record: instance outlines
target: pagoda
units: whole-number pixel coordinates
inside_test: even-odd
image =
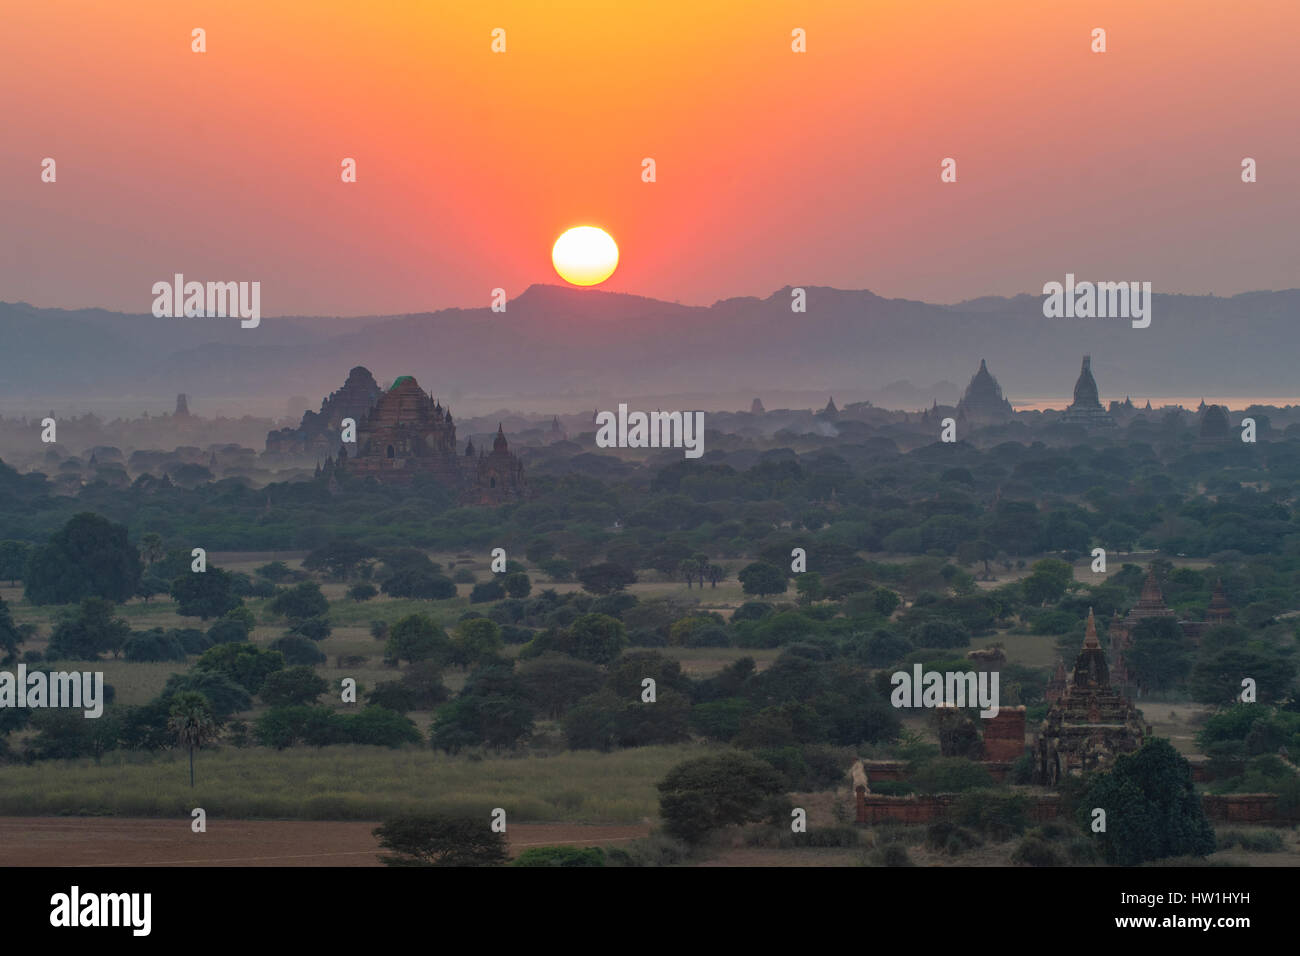
[[[1098,388],[1091,371],[1090,362],[1090,355],[1084,355],[1079,377],[1074,388],[1073,401],[1062,415],[1061,422],[1065,424],[1081,425],[1085,427],[1114,427],[1116,423],[1103,407],[1100,401]]]

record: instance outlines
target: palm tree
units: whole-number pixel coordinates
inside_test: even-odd
[[[194,787],[194,751],[219,736],[219,727],[212,715],[207,698],[201,693],[190,691],[176,694],[172,702],[168,724],[169,731],[176,735],[178,744],[189,749],[191,787]]]

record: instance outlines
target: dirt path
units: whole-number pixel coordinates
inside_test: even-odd
[[[58,817],[0,817],[0,866],[328,866],[333,867],[380,866],[377,842],[371,832],[378,823],[364,822],[209,820],[206,833],[192,833],[189,820]],[[564,844],[613,846],[647,835],[650,826],[646,825],[510,824],[507,834],[512,856],[531,846]]]

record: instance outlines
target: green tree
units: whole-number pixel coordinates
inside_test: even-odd
[[[1021,583],[1026,601],[1035,606],[1040,606],[1058,601],[1064,596],[1066,589],[1073,579],[1073,567],[1064,561],[1048,558],[1035,562],[1032,568],[1032,573]]]
[[[783,776],[770,763],[737,751],[692,759],[675,766],[658,785],[660,796],[660,815],[668,834],[691,843],[701,842],[708,834],[723,827],[760,821],[768,814],[772,801],[783,793]]]
[[[155,532],[149,532],[142,536],[139,548],[141,557],[147,565],[151,565],[163,559],[166,551],[161,535]]]
[[[1281,652],[1260,642],[1254,642],[1244,647],[1229,647],[1204,654],[1193,669],[1190,688],[1193,699],[1207,704],[1231,704],[1239,701],[1243,688],[1243,679],[1250,678],[1256,682],[1257,703],[1269,703],[1284,699],[1293,693],[1292,687],[1296,674],[1296,665]]]
[[[456,662],[465,667],[477,667],[485,665],[497,658],[503,646],[500,626],[495,622],[487,618],[471,618],[460,622],[456,628],[456,636],[453,642]]]
[[[142,572],[142,564],[137,549],[128,542],[127,528],[94,513],[81,513],[72,517],[45,545],[33,551],[24,570],[25,595],[32,604],[64,604],[77,602],[86,597],[99,597],[121,604],[135,595]]]
[[[392,866],[449,866],[466,867],[500,865],[508,859],[504,834],[491,830],[489,819],[467,816],[425,815],[401,817],[387,821],[372,831],[383,849],[391,851],[390,855],[380,856],[383,863]]]
[[[396,748],[408,743],[421,743],[423,738],[419,730],[411,720],[401,714],[380,706],[368,705],[357,714],[342,716],[341,727],[349,743]]]
[[[983,564],[986,577],[991,574],[989,562],[996,556],[996,552],[991,543],[983,539],[961,541],[958,545],[956,553],[959,564],[968,565],[979,562]]]
[[[1174,619],[1165,617],[1153,617],[1140,620],[1133,630],[1129,660],[1135,673],[1137,683],[1140,689],[1161,691],[1169,689],[1180,683],[1191,668],[1191,651],[1181,627]]]
[[[421,599],[426,600],[445,600],[458,596],[454,581],[444,575],[416,568],[402,568],[386,578],[382,585],[383,592],[389,596]]]
[[[187,749],[189,753],[190,783],[194,787],[194,752],[218,737],[219,728],[210,710],[207,699],[201,694],[194,692],[182,692],[173,697],[169,711],[168,729],[174,735],[178,745]]]
[[[414,614],[401,619],[390,628],[386,648],[387,656],[400,664],[403,659],[412,662],[431,660],[444,664],[450,662],[454,653],[453,646],[445,631],[426,615]]]
[[[344,538],[335,538],[327,544],[310,552],[302,562],[305,569],[315,571],[323,570],[333,578],[346,579],[356,574],[363,563],[375,556],[374,550],[350,539]]]
[[[379,593],[377,588],[372,584],[366,582],[363,582],[352,585],[347,592],[347,597],[358,603],[368,601],[376,597]]]
[[[799,595],[799,603],[809,605],[821,599],[824,594],[824,588],[820,573],[810,571],[799,574],[796,580],[796,590]]]
[[[17,580],[23,577],[25,566],[33,550],[31,545],[27,542],[15,540],[0,541],[0,579],[9,579],[11,587],[16,585]]]
[[[1090,830],[1094,807],[1106,810],[1107,829],[1094,836],[1107,863],[1129,866],[1174,856],[1205,856],[1215,850],[1215,835],[1193,786],[1190,764],[1163,737],[1149,740],[1138,752],[1118,756],[1112,771],[1094,776],[1076,812],[1078,823]]]
[[[788,581],[781,569],[773,565],[761,562],[753,562],[740,571],[738,577],[746,594],[755,594],[761,596],[783,593],[787,590]]]
[[[23,643],[25,636],[14,623],[8,604],[0,598],[0,664],[9,664],[16,657],[19,644]]]
[[[528,597],[532,590],[531,582],[527,574],[522,572],[514,572],[506,575],[503,581],[503,585],[508,596],[515,599],[523,599]]]
[[[273,614],[285,617],[292,621],[302,620],[326,615],[329,610],[329,605],[317,582],[307,581],[290,588],[279,591],[269,603],[268,608]]]
[[[284,668],[284,658],[281,652],[261,649],[250,643],[229,643],[213,647],[203,653],[194,665],[195,669],[217,672],[226,676],[252,694],[259,694],[267,675]]]
[[[549,653],[521,663],[518,668],[518,677],[526,698],[537,714],[547,719],[560,719],[577,701],[597,691],[604,683],[605,675],[597,665],[558,653]]]
[[[329,689],[328,682],[308,666],[294,666],[268,673],[263,682],[259,695],[265,703],[271,706],[281,706],[301,704],[315,704],[320,696]]]
[[[585,614],[575,620],[569,630],[573,657],[599,664],[608,664],[615,660],[627,645],[626,629],[619,619],[603,614]]]
[[[635,573],[627,567],[614,562],[606,562],[582,568],[577,573],[577,577],[583,588],[593,594],[602,595],[622,590],[637,580]]]
[[[178,602],[177,613],[186,616],[196,616],[203,620],[221,616],[241,605],[241,600],[234,592],[234,581],[232,575],[221,568],[210,566],[203,572],[187,572],[175,578],[170,585],[171,597]]]
[[[50,640],[47,656],[53,659],[66,658],[84,660],[95,660],[104,652],[111,652],[116,658],[131,635],[130,626],[125,619],[113,617],[114,606],[111,601],[95,597],[87,597],[81,601],[75,616],[60,621],[56,626]]]

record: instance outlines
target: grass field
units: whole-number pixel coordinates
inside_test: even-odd
[[[674,764],[712,752],[714,748],[690,744],[637,748],[607,754],[579,750],[552,756],[449,756],[424,748],[390,749],[358,746],[277,750],[224,748],[196,754],[196,787],[189,788],[187,754],[175,751],[157,755],[111,752],[97,766],[92,760],[48,761],[28,766],[0,767],[0,815],[41,815],[188,816],[193,807],[203,807],[210,818],[332,820],[375,820],[408,811],[462,811],[487,816],[495,806],[505,808],[509,820],[528,822],[640,823],[658,818],[657,784]]]

